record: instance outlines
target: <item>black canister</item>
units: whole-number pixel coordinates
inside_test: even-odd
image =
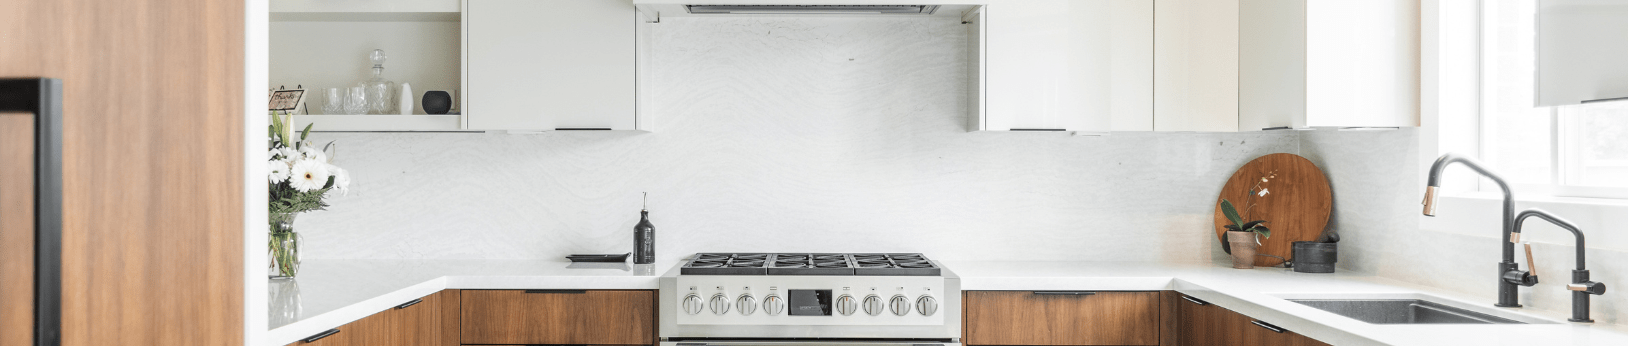
[[[650,264],[654,262],[655,258],[653,225],[648,219],[648,213],[647,209],[641,209],[641,219],[634,228],[634,264]]]
[[[434,90],[426,92],[423,96],[421,102],[423,108],[427,114],[446,114],[450,109],[452,103],[450,94],[445,91]]]
[[[1324,243],[1309,241],[1298,241],[1292,243],[1293,270],[1297,272],[1310,273],[1334,273],[1337,259],[1337,243]]]

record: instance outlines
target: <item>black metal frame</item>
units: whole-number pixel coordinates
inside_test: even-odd
[[[35,287],[34,346],[58,346],[61,342],[61,270],[62,194],[62,80],[49,78],[26,78],[22,79],[0,79],[0,111],[23,111],[35,114],[35,273]]]

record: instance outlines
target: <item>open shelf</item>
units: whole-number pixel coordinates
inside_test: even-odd
[[[302,129],[309,124],[316,123],[312,128],[312,132],[381,132],[404,131],[461,131],[461,115],[453,114],[443,114],[424,115],[294,115],[294,121],[297,129]]]

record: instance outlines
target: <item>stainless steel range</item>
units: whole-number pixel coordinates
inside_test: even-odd
[[[663,346],[720,346],[837,344],[844,345],[934,345],[959,346],[961,327],[961,294],[959,277],[937,263],[917,253],[699,253],[660,278],[660,335]]]

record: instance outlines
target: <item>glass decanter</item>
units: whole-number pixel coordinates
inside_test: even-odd
[[[383,70],[383,64],[387,57],[382,49],[376,49],[368,56],[372,63],[373,78],[357,84],[365,89],[368,114],[396,114],[395,108],[396,102],[396,84],[380,76]]]

